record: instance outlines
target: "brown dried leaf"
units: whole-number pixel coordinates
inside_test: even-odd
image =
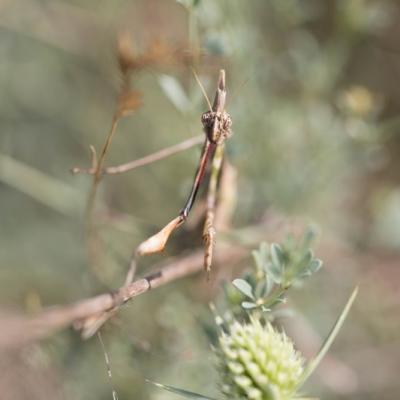
[[[164,248],[167,242],[170,235],[183,221],[181,216],[178,216],[170,222],[161,230],[157,233],[149,238],[145,241],[141,243],[137,249],[136,253],[141,256],[161,252]]]
[[[173,63],[175,50],[164,41],[162,39],[158,39],[153,41],[150,45],[148,49],[143,56],[143,62],[146,64],[151,64],[155,65],[160,64],[168,64]]]
[[[127,116],[131,114],[142,105],[142,97],[140,92],[136,91],[128,91],[120,95],[118,102],[118,108],[117,113],[119,117],[123,117]]]
[[[131,39],[130,34],[126,31],[124,31],[119,34],[117,41],[117,48],[118,60],[121,71],[124,76],[127,72],[131,69],[136,67],[136,58],[132,40]]]

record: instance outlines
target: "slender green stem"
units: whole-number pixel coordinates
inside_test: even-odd
[[[317,367],[321,361],[328,351],[333,342],[342,326],[346,318],[357,295],[358,291],[358,287],[355,287],[344,308],[337,320],[328,336],[322,346],[315,358],[308,364],[304,371],[303,377],[299,385],[299,388],[304,383]]]

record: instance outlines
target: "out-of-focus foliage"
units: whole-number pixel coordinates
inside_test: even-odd
[[[286,323],[304,355],[314,355],[351,286],[360,283],[360,298],[330,354],[309,384],[310,391],[325,399],[397,399],[399,395],[399,266],[399,103],[399,3],[389,0],[348,0],[212,1],[134,0],[130,1],[4,0],[0,6],[0,122],[0,300],[3,307],[19,307],[32,314],[47,305],[70,302],[118,286],[124,278],[130,254],[135,247],[177,213],[186,198],[200,150],[194,149],[126,174],[106,177],[101,184],[96,222],[102,243],[101,263],[94,272],[88,267],[84,238],[83,216],[90,177],[70,175],[72,165],[89,166],[89,144],[99,149],[110,126],[119,82],[116,43],[118,32],[127,30],[140,54],[159,38],[172,46],[200,45],[203,50],[192,60],[211,98],[219,68],[227,69],[228,109],[232,117],[234,136],[227,142],[227,153],[238,174],[237,204],[229,240],[278,242],[283,232],[297,231],[311,219],[323,229],[316,254],[326,265],[302,291],[294,291],[292,301],[301,312]],[[103,336],[111,361],[114,385],[120,398],[169,399],[174,397],[145,383],[147,379],[204,392],[216,394],[215,375],[209,367],[210,351],[206,334],[211,329],[206,304],[221,292],[220,280],[234,280],[241,265],[236,265],[221,266],[208,285],[203,276],[178,282],[134,299],[104,330]],[[200,114],[208,108],[188,64],[178,63],[141,70],[132,76],[132,88],[142,93],[143,106],[121,122],[107,158],[107,166],[130,161],[200,133]],[[71,329],[13,355],[0,357],[3,373],[0,388],[6,399],[109,399],[111,394],[101,347],[96,339],[83,343]],[[163,255],[150,258],[139,268],[200,245],[201,230],[193,221],[173,236]]]
[[[219,376],[220,398],[236,400],[246,399],[253,400],[283,400],[306,399],[302,394],[304,384],[315,370],[326,355],[342,326],[358,293],[357,286],[354,290],[317,354],[311,360],[306,361],[288,336],[270,323],[289,311],[278,307],[287,300],[287,292],[293,284],[299,285],[303,280],[319,270],[322,265],[322,261],[314,258],[310,245],[314,236],[314,231],[309,229],[297,243],[293,236],[288,236],[282,245],[272,244],[270,254],[266,243],[262,244],[258,250],[253,251],[254,267],[246,273],[245,279],[235,279],[232,284],[244,299],[250,299],[251,301],[237,301],[229,286],[225,292],[224,307],[222,314],[212,303],[211,308],[214,313],[218,339],[215,345],[216,363],[216,372]],[[156,386],[189,399],[215,400],[204,395],[155,382]]]

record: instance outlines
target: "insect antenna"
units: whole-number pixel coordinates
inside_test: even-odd
[[[212,106],[210,101],[208,97],[204,87],[200,80],[198,75],[194,68],[192,66],[191,68],[192,72],[206,100],[207,104],[209,108],[209,111],[212,111]]]
[[[236,100],[239,93],[253,78],[249,76],[250,77],[245,78],[240,84],[241,85],[236,86],[230,94],[229,99],[227,102],[227,105],[232,105],[235,101]]]

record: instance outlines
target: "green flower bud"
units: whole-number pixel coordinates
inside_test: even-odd
[[[301,380],[304,368],[304,360],[300,353],[295,350],[293,343],[285,334],[277,331],[268,322],[264,327],[258,319],[252,318],[249,324],[241,324],[237,321],[233,322],[229,328],[229,333],[222,333],[219,339],[220,346],[217,351],[222,379],[221,389],[228,399],[275,400],[288,400],[292,398]]]

